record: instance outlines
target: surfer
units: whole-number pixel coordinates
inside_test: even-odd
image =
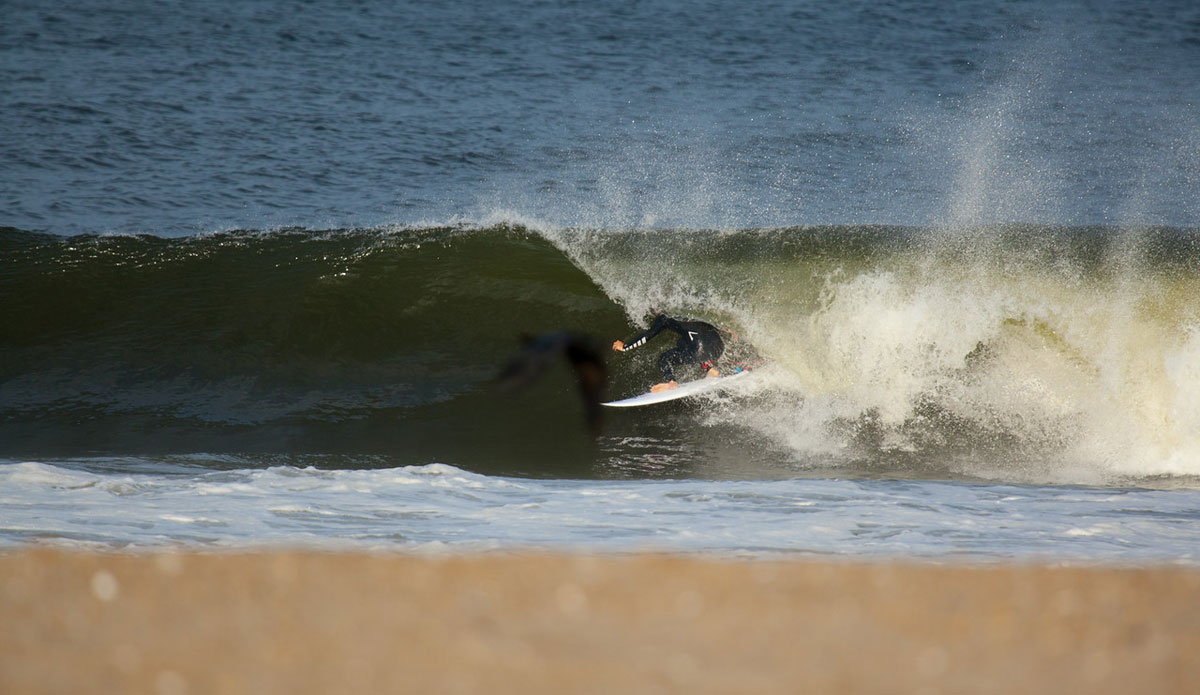
[[[724,352],[724,344],[718,328],[706,322],[689,320],[680,320],[659,314],[648,330],[631,339],[628,344],[618,339],[612,346],[613,350],[623,352],[640,347],[666,329],[680,336],[675,346],[662,354],[657,362],[666,381],[652,386],[651,392],[657,392],[678,387],[673,368],[687,364],[695,364],[705,371],[708,378],[721,375],[714,365]]]

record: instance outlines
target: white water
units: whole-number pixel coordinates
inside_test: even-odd
[[[623,307],[635,324],[662,306],[734,327],[774,365],[772,396],[709,416],[751,429],[803,460],[837,461],[914,455],[943,471],[1003,481],[1104,485],[1164,476],[1200,477],[1200,312],[1195,306],[1200,280],[1192,268],[1154,266],[1136,230],[1098,230],[1069,239],[1046,227],[1006,237],[1001,230],[925,230],[915,240],[865,241],[859,251],[843,241],[864,230],[844,228],[743,231],[697,231],[672,234],[542,230]],[[795,239],[818,250],[808,255],[789,250]]]
[[[779,553],[847,557],[904,557],[943,560],[1199,564],[1200,560],[1200,490],[1104,489],[875,480],[675,481],[554,481],[487,477],[440,464],[379,470],[322,470],[287,466],[223,471],[178,470],[170,474],[104,472],[110,461],[0,463],[0,545],[39,544],[104,549],[219,549],[285,547],[411,551],[545,549],[612,552],[650,550],[758,555]],[[120,466],[134,469],[136,462],[122,460]],[[144,469],[160,465],[144,460]]]

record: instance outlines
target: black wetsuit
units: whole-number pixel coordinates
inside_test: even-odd
[[[710,324],[698,321],[680,321],[664,315],[659,315],[649,329],[630,340],[622,351],[632,350],[641,346],[664,330],[672,331],[680,336],[675,347],[663,353],[659,359],[659,367],[667,381],[676,381],[672,368],[686,364],[696,364],[705,370],[711,368],[724,352],[724,343],[717,328]]]

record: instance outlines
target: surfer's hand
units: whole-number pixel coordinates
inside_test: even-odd
[[[620,340],[615,340],[612,346],[612,349],[619,352],[624,350],[624,343]]]

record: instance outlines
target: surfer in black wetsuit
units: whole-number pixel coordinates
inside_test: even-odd
[[[615,341],[612,346],[613,350],[623,352],[640,347],[664,330],[673,332],[680,336],[674,348],[666,351],[659,358],[658,365],[665,378],[665,382],[652,386],[651,393],[673,388],[678,385],[674,375],[674,368],[687,364],[697,364],[711,377],[720,376],[714,365],[724,352],[724,344],[719,331],[715,326],[701,321],[679,320],[659,314],[649,329],[630,340],[627,344],[619,340]]]

